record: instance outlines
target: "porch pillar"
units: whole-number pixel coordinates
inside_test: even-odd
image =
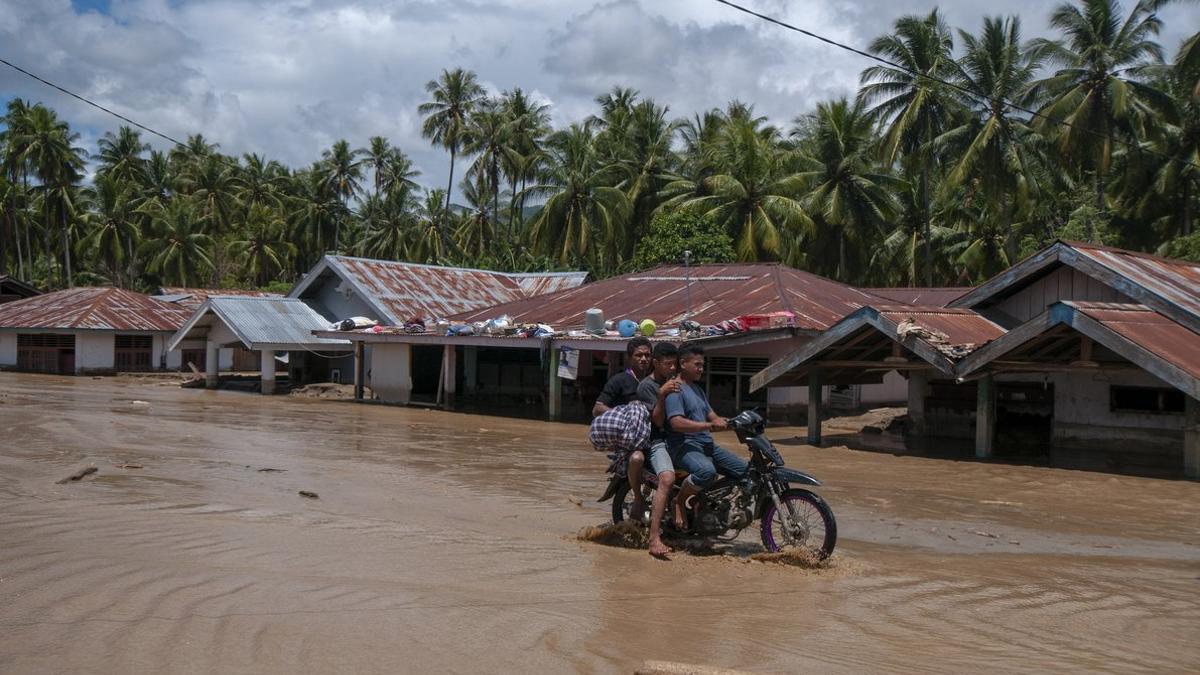
[[[1186,477],[1194,479],[1200,479],[1200,401],[1189,396],[1185,396],[1184,462],[1184,472]]]
[[[909,372],[908,385],[908,417],[912,436],[923,436],[927,434],[926,413],[926,399],[928,392],[929,375],[927,371],[921,370],[915,370]]]
[[[560,355],[558,347],[551,342],[550,350],[548,398],[548,416],[551,421],[558,421],[561,415],[561,380],[557,373],[559,367]]]
[[[477,377],[478,347],[466,346],[463,349],[464,356],[463,371],[465,393],[473,395],[477,389]]]
[[[987,459],[993,456],[994,450],[996,403],[996,389],[993,375],[989,373],[977,381],[976,441],[976,457],[980,459]]]
[[[456,390],[457,370],[456,347],[452,344],[446,344],[444,347],[443,362],[443,404],[445,409],[452,409],[454,402]]]
[[[206,388],[212,389],[217,388],[219,379],[219,359],[220,353],[219,346],[214,341],[206,341],[206,348],[205,377],[206,384]]]
[[[275,389],[275,360],[273,351],[268,349],[262,349],[260,352],[260,364],[261,394],[266,395],[273,394]]]
[[[822,375],[820,369],[814,367],[809,371],[808,382],[807,440],[810,445],[820,446],[822,438],[822,431],[821,427],[823,413],[822,396],[823,392]]]
[[[365,344],[362,340],[354,341],[354,398],[360,402],[364,396],[365,376]]]

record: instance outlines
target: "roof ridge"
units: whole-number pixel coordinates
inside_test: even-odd
[[[1071,240],[1059,239],[1055,241],[1072,248],[1076,248],[1100,250],[1135,257],[1192,267],[1200,267],[1200,263],[1176,258],[1171,258],[1150,253],[1100,244],[1096,244]]]
[[[378,264],[399,265],[424,268],[484,273],[509,277],[521,275],[559,275],[586,274],[587,270],[580,270],[561,272],[509,272],[479,268],[452,266],[379,259],[333,254],[325,254],[325,257],[337,259],[352,260]]]

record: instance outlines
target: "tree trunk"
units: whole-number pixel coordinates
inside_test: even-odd
[[[1184,184],[1183,215],[1182,232],[1183,236],[1187,236],[1191,234],[1193,229],[1193,208],[1191,192],[1191,181],[1185,179]]]
[[[69,225],[67,216],[64,210],[63,219],[63,231],[64,253],[66,280],[66,287],[69,288],[73,285],[73,276],[71,256],[71,242]]]
[[[11,227],[11,219],[6,213],[0,225],[0,276],[4,276],[8,274],[8,243]]]
[[[494,228],[498,228],[499,223],[498,216],[499,179],[499,172],[494,159],[492,165],[493,208],[493,219],[492,223]]]
[[[933,260],[931,238],[930,206],[929,195],[929,155],[926,151],[922,164],[921,188],[922,198],[922,216],[924,235],[924,245],[926,264],[926,277],[925,282],[927,287],[933,287]]]
[[[12,215],[13,231],[13,235],[17,253],[18,274],[18,278],[25,281],[27,278],[25,273],[24,254],[22,245],[20,224],[15,215],[15,210]]]
[[[449,241],[447,232],[449,228],[450,209],[456,152],[456,145],[450,145],[450,162],[447,192],[444,211],[438,231],[443,257],[449,252]]]
[[[1015,262],[1016,248],[1016,242],[1014,238],[1013,225],[1012,221],[1013,219],[1009,212],[1008,199],[1006,194],[1002,199],[1001,206],[1001,217],[1005,219],[1006,233],[1006,242],[1005,249],[1009,266]]]
[[[1098,213],[1098,217],[1103,218],[1105,214],[1105,205],[1103,181],[1100,168],[1098,166],[1094,178],[1094,185],[1096,205]],[[1086,226],[1085,235],[1089,243],[1095,243],[1095,224],[1093,219],[1089,219]]]
[[[846,275],[846,266],[845,227],[839,227],[838,236],[839,255],[838,272],[838,279],[844,283],[848,283],[849,281]]]

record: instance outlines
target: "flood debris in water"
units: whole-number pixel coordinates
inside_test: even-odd
[[[646,660],[634,671],[636,675],[744,675],[744,671],[738,671],[708,666],[684,663],[653,660]]]
[[[314,492],[305,490],[301,490],[297,493],[301,496],[310,499],[319,499],[319,495]]]
[[[263,473],[284,472],[288,470],[282,469],[267,467],[258,469],[258,472]]]
[[[77,482],[87,476],[97,472],[98,468],[94,466],[90,466],[82,468],[71,474],[57,481],[57,484],[64,484],[70,482]]]

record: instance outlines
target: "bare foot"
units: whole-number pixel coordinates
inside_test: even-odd
[[[673,518],[676,529],[681,530],[685,530],[687,525],[684,508],[680,500],[676,500],[673,504]]]
[[[649,542],[649,554],[656,558],[669,561],[668,554],[673,552],[673,549],[667,546],[659,539]]]

